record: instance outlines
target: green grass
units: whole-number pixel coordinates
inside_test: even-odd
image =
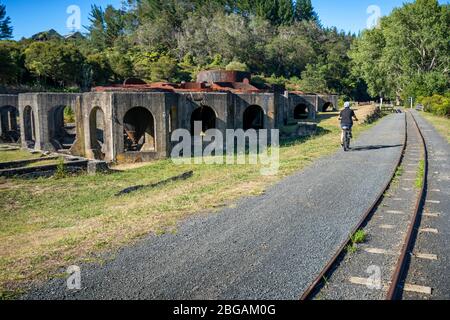
[[[393,178],[392,183],[393,184],[395,185],[399,183],[399,180],[402,175],[403,175],[404,171],[404,170],[403,166],[399,166],[396,171]]]
[[[421,112],[420,114],[431,123],[450,144],[450,118],[446,117],[444,117],[436,116],[430,113],[426,112]]]
[[[36,162],[30,163],[24,166],[25,167],[34,167],[48,165],[52,165],[57,164],[57,160],[53,159],[47,159],[47,161],[44,157],[44,159]]]
[[[357,252],[358,248],[358,244],[360,244],[366,242],[367,238],[367,235],[365,231],[361,229],[357,231],[352,235],[350,237],[350,243],[346,246],[345,250],[346,248],[347,253],[352,254]]]
[[[417,189],[421,189],[423,187],[424,181],[425,162],[424,160],[420,160],[418,168],[416,175],[415,185]]]
[[[41,154],[33,154],[27,151],[23,150],[14,150],[10,151],[0,150],[0,162],[8,162],[22,160],[26,160],[37,159],[41,157]]]
[[[360,244],[365,242],[367,238],[367,235],[365,231],[361,229],[360,228],[353,236],[352,234],[351,240],[353,244]]]
[[[396,171],[395,174],[394,178],[398,178],[397,179],[401,177],[403,175],[404,171],[404,170],[403,166],[399,166]]]
[[[349,254],[353,254],[357,252],[357,250],[358,250],[356,245],[352,243],[348,244],[345,248],[346,252]]]
[[[54,175],[55,179],[62,179],[67,177],[67,174],[64,163],[64,159],[65,158],[61,157],[57,160],[57,166],[56,171]]]
[[[136,169],[108,174],[67,176],[26,180],[17,179],[0,180],[0,275],[0,293],[7,295],[33,279],[43,279],[68,265],[92,260],[93,255],[102,252],[111,252],[124,245],[132,243],[150,232],[157,234],[176,232],[176,223],[194,213],[215,211],[226,206],[233,207],[239,197],[260,195],[269,186],[289,175],[304,168],[320,157],[334,153],[340,146],[340,131],[336,114],[326,113],[319,124],[323,129],[319,135],[291,141],[280,148],[280,170],[277,176],[261,176],[261,165],[175,165],[169,160],[160,160]],[[152,189],[145,189],[120,197],[113,196],[123,189],[131,186],[152,184],[191,170],[195,173],[191,179],[169,183]],[[373,125],[354,127],[355,136]]]

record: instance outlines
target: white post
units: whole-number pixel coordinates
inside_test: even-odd
[[[411,109],[413,109],[413,97],[409,98],[411,99]]]
[[[383,98],[380,98],[380,110],[383,106]]]

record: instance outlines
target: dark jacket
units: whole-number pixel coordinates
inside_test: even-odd
[[[346,108],[340,112],[341,124],[342,125],[348,125],[352,126],[353,124],[353,117],[357,118],[356,117],[355,111],[349,108]]]

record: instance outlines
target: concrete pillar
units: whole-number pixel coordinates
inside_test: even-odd
[[[0,109],[0,135],[3,135],[10,131],[9,124],[9,113],[7,108],[4,108]]]

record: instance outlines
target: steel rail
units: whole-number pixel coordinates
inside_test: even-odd
[[[300,298],[300,300],[310,300],[314,294],[317,287],[322,283],[325,278],[327,274],[329,274],[332,268],[336,263],[338,259],[343,253],[348,244],[350,244],[352,236],[360,229],[364,226],[376,208],[382,200],[384,195],[386,191],[390,186],[394,178],[398,168],[400,167],[406,148],[408,135],[407,132],[407,118],[405,112],[405,132],[404,136],[403,147],[397,162],[388,181],[377,196],[375,200],[370,207],[364,214],[360,220],[352,230],[349,235],[326,265],[315,279],[304,292]]]
[[[414,122],[422,143],[424,154],[424,164],[423,181],[419,195],[415,207],[412,219],[407,232],[406,241],[405,241],[390,283],[388,292],[386,296],[386,300],[397,300],[401,298],[401,294],[403,291],[403,287],[402,282],[404,279],[405,274],[407,270],[408,254],[412,251],[414,244],[414,240],[417,234],[417,226],[420,221],[420,216],[425,202],[427,186],[428,164],[428,151],[425,139],[421,130],[413,114],[410,113]]]

